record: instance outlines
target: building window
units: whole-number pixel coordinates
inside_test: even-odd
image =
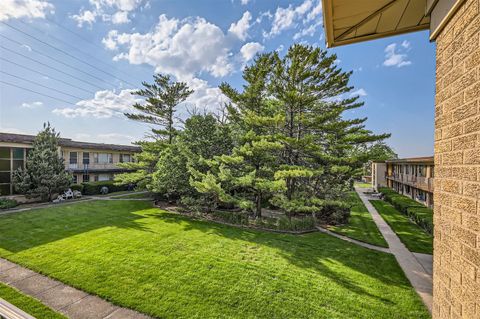
[[[72,164],[77,164],[77,154],[78,156],[77,152],[71,152],[69,153],[70,155],[69,163]]]
[[[95,182],[99,181],[99,175],[94,175],[94,181],[97,181]]]
[[[126,162],[130,162],[132,161],[132,157],[131,154],[120,154],[120,161],[121,163]]]
[[[94,163],[101,164],[113,163],[113,154],[109,153],[94,153]]]
[[[84,174],[83,177],[82,181],[85,182],[89,182],[90,180],[90,176],[88,174]]]
[[[73,177],[73,184],[77,184],[78,183],[78,179],[77,175],[74,174]]]
[[[86,163],[88,166],[90,159],[89,152],[83,152],[83,162],[84,166]]]

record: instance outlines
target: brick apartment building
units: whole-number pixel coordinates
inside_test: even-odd
[[[65,169],[73,174],[73,183],[96,181],[112,180],[115,173],[124,172],[117,164],[123,162],[129,162],[133,160],[133,155],[141,150],[136,146],[82,142],[76,141],[66,138],[59,138],[59,151],[65,162]],[[20,167],[24,167],[27,154],[32,145],[35,136],[18,134],[0,133],[0,195],[10,195],[14,193],[12,182],[12,172]]]
[[[428,207],[433,207],[434,200],[433,196],[434,186],[434,157],[419,157],[415,158],[396,159],[385,161],[377,161],[372,163],[372,186],[376,191],[380,187],[388,187],[423,204]]]
[[[434,216],[434,302],[432,312],[433,318],[480,318],[480,109],[480,0],[322,0],[327,46],[331,47],[421,30],[430,29],[430,40],[436,42],[435,140],[434,154],[435,169]]]

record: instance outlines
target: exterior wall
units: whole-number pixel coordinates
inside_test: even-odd
[[[407,196],[428,207],[433,207],[434,200],[433,196],[434,190],[434,165],[430,163],[420,162],[387,162],[387,186],[401,194]],[[419,174],[419,167],[423,170],[424,174]]]
[[[437,45],[436,91],[435,106],[435,200],[434,223],[435,227],[434,246],[434,295],[433,318],[480,318],[480,109],[480,16],[479,12],[480,0],[467,0],[462,5],[436,39]]]
[[[380,187],[386,187],[387,185],[386,177],[387,167],[386,163],[376,162],[372,162],[372,186],[374,190],[378,191],[379,186]]]
[[[65,163],[65,169],[71,171],[73,176],[77,177],[77,183],[83,183],[83,174],[88,175],[88,181],[92,182],[102,180],[112,180],[115,172],[123,170],[117,166],[120,161],[121,154],[129,154],[131,159],[134,153],[130,151],[116,151],[97,149],[87,149],[59,147],[59,155],[63,156]],[[29,144],[0,142],[0,196],[10,195],[15,192],[11,183],[12,173],[20,164],[24,167],[27,150],[33,147]],[[99,163],[94,163],[94,157],[93,153],[107,153],[112,154],[112,163],[101,164]],[[70,159],[70,152],[77,152],[77,165],[69,165]],[[16,149],[23,150],[23,159],[14,158],[13,151]],[[90,164],[86,167],[83,163],[83,153],[88,151]],[[8,156],[3,156],[3,151],[8,150]]]

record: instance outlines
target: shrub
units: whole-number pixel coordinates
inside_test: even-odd
[[[92,195],[101,194],[101,188],[105,186],[106,187],[107,187],[109,193],[128,190],[128,184],[122,185],[115,185],[113,181],[100,181],[96,182],[90,182],[82,183],[83,189],[83,194],[88,195]]]
[[[321,220],[330,224],[343,224],[347,223],[350,215],[350,211],[351,205],[347,202],[335,200],[325,201],[323,206],[317,216]]]
[[[70,187],[71,190],[74,191],[79,191],[83,193],[83,188],[84,188],[82,184],[72,184]]]
[[[210,214],[214,219],[222,221],[228,223],[233,224],[244,225],[248,225],[249,223],[249,217],[246,213],[238,212],[213,211]]]
[[[421,227],[427,232],[430,234],[433,234],[433,210],[429,208],[425,207],[409,207],[407,210],[407,214],[415,223]]]
[[[405,215],[406,215],[419,226],[427,232],[431,234],[433,233],[433,210],[410,198],[400,194],[391,189],[387,188],[380,188],[379,191],[384,195],[384,199],[391,204],[398,210]]]
[[[7,209],[12,208],[18,205],[18,204],[15,200],[3,198],[2,200],[0,197],[0,209]]]
[[[278,226],[277,226],[279,230],[292,231],[302,231],[311,230],[315,229],[315,220],[312,216],[308,215],[303,217],[297,218],[293,218],[289,219],[288,217],[283,216],[279,218],[278,222]]]

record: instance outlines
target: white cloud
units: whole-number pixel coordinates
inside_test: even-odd
[[[243,5],[247,5],[250,1],[251,0],[241,0],[241,4]]]
[[[120,144],[127,145],[139,139],[135,137],[127,134],[111,132],[112,133],[102,133],[93,135],[86,133],[77,133],[73,135],[73,139],[78,141],[87,142],[101,143],[112,144]]]
[[[218,87],[211,87],[208,82],[202,79],[197,78],[193,78],[186,81],[190,89],[194,90],[194,93],[190,95],[184,103],[186,107],[193,105],[199,108],[204,108],[210,111],[214,112],[218,110],[223,107],[226,102],[228,102],[228,98],[224,95]]]
[[[409,41],[405,40],[403,42],[402,40],[401,46],[406,49],[410,49],[411,45]]]
[[[410,65],[412,62],[408,60],[408,55],[404,52],[403,54],[400,50],[400,48],[397,48],[397,44],[396,43],[392,43],[387,46],[384,51],[385,53],[385,59],[383,63],[383,65],[388,67],[393,66],[400,68],[401,67]],[[406,49],[404,45],[400,45],[405,49]],[[409,49],[410,45],[407,41]]]
[[[295,7],[290,4],[287,8],[277,7],[273,19],[272,26],[270,32],[263,34],[267,37],[272,37],[281,33],[282,31],[296,27],[301,19],[304,26],[307,25],[321,14],[322,7],[321,6],[320,0],[317,0],[315,5],[313,0],[307,0]],[[315,32],[314,28],[307,27],[304,29],[305,35],[312,34]],[[321,24],[321,19],[314,24],[317,26]],[[301,35],[302,31],[297,36],[297,40]]]
[[[312,24],[296,33],[293,37],[294,40],[297,40],[303,37],[307,36],[312,37],[322,24],[322,21],[320,20],[313,24]]]
[[[83,10],[85,11],[81,11],[76,15],[72,15],[71,18],[77,22],[77,26],[81,28],[84,24],[88,24],[91,26],[96,21],[97,13],[89,10]]]
[[[87,10],[81,9],[78,14],[69,16],[77,22],[78,27],[82,27],[85,23],[91,26],[97,19],[99,17],[106,22],[111,22],[114,24],[122,24],[130,22],[129,15],[130,12],[136,10],[142,4],[143,0],[90,0],[91,9]]]
[[[0,132],[3,133],[20,134],[32,134],[32,132],[29,132],[22,129],[7,127],[1,127],[0,125]]]
[[[28,103],[26,102],[21,104],[21,107],[24,108],[28,108],[32,109],[33,108],[37,108],[43,106],[43,102],[37,101],[36,102],[32,102]]]
[[[257,53],[262,51],[266,48],[264,46],[257,42],[250,42],[246,44],[241,47],[240,52],[244,61],[247,62],[253,58]]]
[[[231,51],[234,41],[217,26],[201,18],[188,18],[184,20],[170,19],[162,14],[159,18],[159,22],[152,31],[144,34],[136,33],[124,33],[120,34],[113,29],[102,42],[109,50],[119,49],[123,50],[115,56],[114,60],[126,59],[132,64],[148,64],[155,67],[155,72],[170,73],[180,80],[191,79],[201,72],[206,72],[216,77],[223,77],[234,71],[234,63],[231,58],[233,55]]]
[[[237,37],[243,41],[245,41],[248,35],[248,30],[250,27],[250,21],[252,18],[251,14],[249,11],[245,11],[241,19],[235,23],[232,23],[228,31],[232,33],[237,36]]]
[[[6,21],[10,19],[27,18],[45,18],[46,14],[54,12],[54,6],[47,1],[39,0],[0,0],[0,21]]]
[[[130,20],[128,17],[128,12],[126,11],[119,11],[117,12],[111,16],[111,20],[113,24],[122,24],[130,22]]]
[[[57,108],[52,111],[55,114],[64,116],[68,118],[83,117],[105,118],[109,118],[117,114],[133,111],[132,106],[135,103],[142,103],[143,99],[137,97],[131,94],[134,90],[127,89],[121,91],[117,94],[113,91],[107,90],[101,91],[97,91],[93,99],[83,100],[76,103],[76,107]]]
[[[350,93],[350,97],[358,96],[363,97],[368,95],[366,91],[362,88],[359,89],[354,91]]]

